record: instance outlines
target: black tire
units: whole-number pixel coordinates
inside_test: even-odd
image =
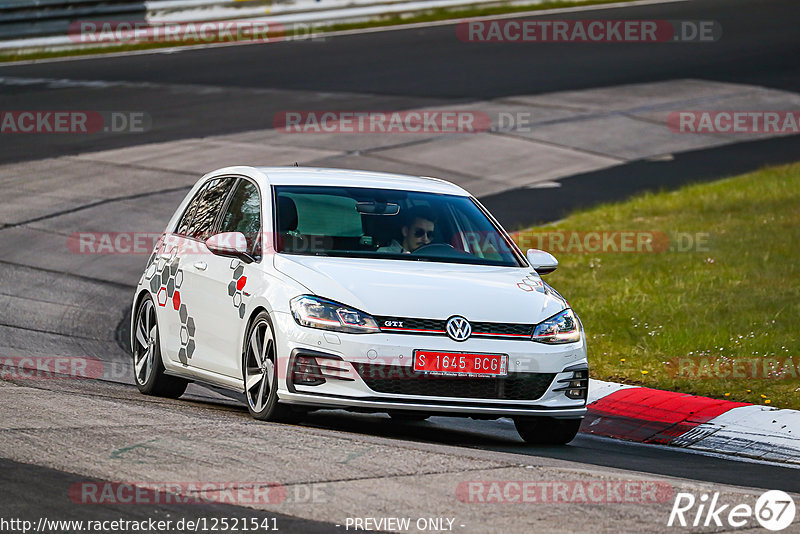
[[[166,374],[161,355],[160,332],[158,326],[154,303],[149,293],[140,302],[135,315],[133,343],[132,349],[134,378],[138,389],[142,394],[171,398],[178,398],[184,393],[189,382],[187,380],[172,376]]]
[[[431,416],[424,414],[409,413],[399,412],[390,412],[389,414],[392,419],[404,422],[419,422],[427,420]]]
[[[575,438],[579,430],[582,419],[556,419],[548,417],[518,417],[514,419],[515,427],[523,440],[530,444],[543,445],[563,445],[568,443]]]
[[[279,403],[277,394],[278,384],[278,360],[273,325],[267,312],[261,311],[252,321],[245,336],[242,357],[243,386],[248,409],[253,418],[258,420],[289,423],[298,422],[303,418],[305,412]]]

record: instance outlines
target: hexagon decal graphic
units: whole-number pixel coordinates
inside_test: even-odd
[[[161,280],[159,275],[155,275],[150,281],[150,288],[152,293],[156,293],[161,285]]]
[[[187,353],[186,348],[181,348],[179,351],[178,356],[181,363],[186,364],[187,362]]]
[[[186,326],[182,326],[180,332],[181,345],[185,345],[189,340],[189,334],[188,330]]]
[[[166,288],[163,287],[158,290],[157,297],[157,301],[159,305],[159,306],[163,307],[165,306],[168,299],[167,294]]]
[[[175,283],[174,279],[170,278],[166,285],[169,297],[172,298],[175,291]]]
[[[177,312],[181,306],[180,292],[179,291],[175,291],[175,292],[172,299],[174,308]]]
[[[186,349],[187,355],[190,359],[191,358],[195,349],[195,343],[193,339],[190,339],[188,343]]]
[[[185,304],[181,304],[179,309],[179,313],[180,317],[182,323],[185,323],[188,316],[188,314],[187,309]]]
[[[187,329],[190,336],[194,336],[195,332],[195,323],[193,317],[189,317],[187,323]]]
[[[234,270],[232,274],[232,278],[227,287],[228,295],[232,297],[233,306],[237,308],[240,319],[244,318],[245,310],[245,306],[243,302],[243,289],[247,282],[247,278],[244,274],[244,265],[238,260],[234,259],[231,263],[230,268]]]
[[[180,288],[182,284],[183,280],[183,270],[181,269],[176,272],[175,279],[175,286],[176,288]]]

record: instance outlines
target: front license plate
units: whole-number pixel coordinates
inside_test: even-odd
[[[507,375],[508,356],[503,354],[469,353],[457,352],[447,352],[424,350],[414,350],[414,371],[431,374],[469,376],[479,375],[498,376],[503,376]]]

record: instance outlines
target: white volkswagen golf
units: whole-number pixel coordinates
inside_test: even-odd
[[[207,174],[198,181],[171,218],[139,281],[132,307],[132,346],[135,380],[141,393],[178,398],[191,380],[244,392],[250,413],[257,419],[276,421],[299,420],[307,411],[324,408],[387,413],[399,419],[422,420],[433,414],[488,419],[511,417],[523,439],[531,443],[567,443],[573,439],[587,408],[588,364],[583,327],[565,299],[539,277],[557,268],[556,258],[540,250],[521,251],[486,209],[464,189],[440,179],[338,169],[229,167]]]

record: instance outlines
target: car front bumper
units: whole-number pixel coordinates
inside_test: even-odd
[[[518,416],[546,416],[562,418],[581,418],[586,412],[586,400],[568,398],[563,390],[575,370],[588,369],[585,341],[562,345],[547,345],[527,340],[469,339],[463,342],[456,342],[445,336],[430,336],[387,333],[365,334],[346,334],[298,326],[290,314],[276,313],[278,353],[289,357],[281,358],[278,396],[281,402],[312,407],[382,412],[405,411],[481,417]],[[430,380],[412,371],[413,356],[416,349],[440,351],[504,354],[508,356],[508,376],[493,390],[497,378],[481,377],[460,381],[460,377],[446,379],[445,387],[432,388],[440,394],[424,394],[427,387],[410,387],[413,380]],[[295,359],[299,356],[313,357],[321,364],[324,383],[306,386],[296,380]],[[398,371],[375,381],[363,372],[365,368]],[[521,383],[532,395],[517,393],[512,395],[503,392],[513,389],[509,379],[514,379],[518,393]],[[376,383],[389,386],[390,391],[375,387]],[[527,385],[536,382],[541,383],[532,388]],[[469,389],[459,391],[460,384]],[[411,395],[403,390],[416,391]],[[392,380],[410,381],[393,383]],[[415,386],[428,384],[416,382]]]

